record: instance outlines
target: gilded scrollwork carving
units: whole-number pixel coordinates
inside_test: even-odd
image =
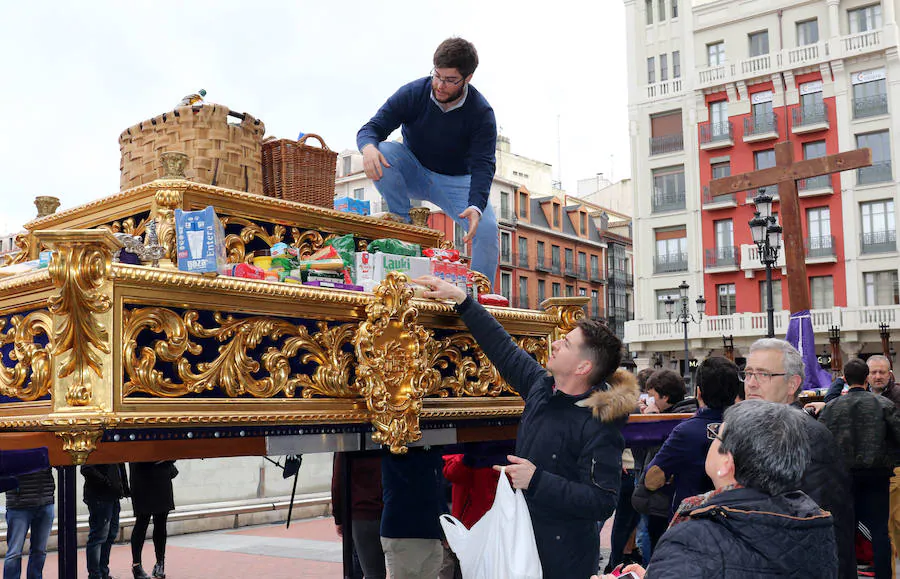
[[[8,367],[0,364],[0,395],[24,401],[36,400],[48,394],[51,385],[52,349],[52,321],[47,311],[34,311],[24,316],[16,315],[9,318],[8,329],[6,320],[0,319],[0,346],[13,345],[8,357],[15,365]],[[44,336],[45,345],[36,341],[37,336]]]
[[[300,259],[305,259],[323,247],[325,241],[320,232],[313,230],[301,231],[299,228],[291,227],[291,234],[293,241],[292,246],[297,248]]]
[[[69,406],[86,406],[92,403],[92,381],[104,378],[103,355],[110,355],[109,327],[99,318],[111,309],[111,300],[108,280],[111,267],[112,251],[121,246],[109,231],[66,230],[38,232],[39,238],[56,252],[48,268],[50,277],[58,292],[48,299],[50,313],[56,317],[53,335],[53,354],[60,358],[55,380],[69,379],[66,391],[66,401]]]
[[[126,396],[139,392],[169,398],[219,389],[228,397],[239,397],[247,394],[260,398],[269,398],[282,394],[292,398],[300,387],[303,397],[323,396],[346,399],[355,396],[349,385],[353,356],[343,347],[351,342],[355,331],[354,324],[329,326],[324,322],[319,322],[317,332],[311,336],[305,325],[296,325],[280,318],[258,316],[241,318],[215,313],[213,317],[216,326],[207,328],[199,322],[200,312],[191,309],[182,315],[165,308],[152,307],[126,310],[123,323],[124,365],[128,380],[123,388]],[[197,363],[195,369],[184,354],[198,356],[204,353],[198,339],[212,339],[219,343],[218,354],[212,361]],[[318,368],[310,375],[291,372],[290,362],[299,354],[302,364],[315,364]],[[145,331],[166,335],[164,339],[154,340],[152,347],[139,345],[139,335]],[[264,339],[280,343],[279,347],[270,347],[256,360],[251,355]],[[160,366],[160,362],[173,365],[173,372],[181,382],[173,381]],[[260,370],[265,370],[268,376],[257,378]]]
[[[156,191],[154,195],[154,202],[155,216],[151,213],[157,221],[158,236],[159,242],[165,249],[165,257],[173,267],[177,266],[177,253],[176,249],[177,239],[175,224],[175,210],[182,207],[183,201],[183,190],[178,188],[164,188]]]
[[[423,399],[428,393],[441,391],[441,373],[429,364],[429,341],[434,347],[430,332],[417,322],[418,312],[411,304],[412,292],[405,275],[392,271],[374,290],[376,298],[366,308],[367,319],[360,324],[355,341],[357,362],[356,379],[358,388],[371,414],[371,422],[375,428],[373,441],[389,445],[391,452],[403,454],[407,451],[406,445],[421,438],[419,420]]]
[[[15,244],[19,251],[15,253],[11,253],[0,257],[0,266],[12,265],[28,261],[34,244],[34,239],[31,233],[20,233],[15,236]]]
[[[113,233],[125,233],[130,235],[139,236],[145,233],[147,222],[147,218],[141,218],[136,222],[134,217],[129,217],[121,221],[114,221],[111,223],[98,226],[97,229],[105,229]]]

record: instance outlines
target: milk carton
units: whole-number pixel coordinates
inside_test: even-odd
[[[196,211],[183,211],[179,209],[175,210],[178,267],[181,271],[204,273],[215,273],[223,271],[226,265],[226,253],[224,229],[211,205],[202,210]]]

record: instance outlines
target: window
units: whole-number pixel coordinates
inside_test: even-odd
[[[561,296],[560,289],[560,283],[556,282],[552,283],[552,297],[559,297]]]
[[[782,284],[781,280],[774,280],[772,281],[774,311],[780,311],[782,308]],[[767,285],[765,281],[759,281],[761,312],[767,312]]]
[[[896,232],[894,206],[894,200],[883,200],[874,202],[860,203],[862,226],[862,253],[870,253],[896,250]]]
[[[732,219],[714,221],[716,249],[721,250],[727,248],[733,250],[734,244],[734,231]]]
[[[659,229],[655,231],[656,241],[655,273],[687,271],[687,249],[686,228],[678,227]]]
[[[720,284],[716,286],[717,290],[717,315],[731,315],[736,313],[736,284]]]
[[[511,260],[511,238],[510,233],[501,231],[500,235],[501,261],[510,262]]]
[[[653,0],[645,0],[646,25],[650,25],[653,24]]]
[[[819,243],[827,243],[824,248],[831,249],[830,208],[826,206],[807,209],[807,220],[810,243],[810,249],[812,249],[814,244],[814,240],[818,240]]]
[[[527,220],[528,212],[528,196],[525,192],[520,192],[518,198],[519,196],[519,217]]]
[[[345,176],[351,174],[352,161],[352,157],[346,155],[343,159],[343,175]]]
[[[672,56],[673,79],[674,78],[676,79],[681,77],[680,56],[680,51],[673,51]]]
[[[816,123],[827,122],[827,118],[822,93],[822,81],[815,81],[806,83],[800,85],[800,119],[795,118],[795,124],[802,125]]]
[[[730,176],[731,175],[730,168],[730,162],[719,162],[711,165],[712,179],[717,179]]]
[[[653,170],[653,185],[652,208],[653,212],[684,209],[686,199],[684,170],[683,166],[678,166]]]
[[[353,190],[353,198],[357,200],[361,200],[364,199],[364,195],[365,189],[363,188],[357,188]]]
[[[670,289],[656,290],[657,312],[657,319],[667,319],[668,317],[665,306],[665,302],[671,295],[671,298],[677,300],[680,295],[680,291],[676,288]]]
[[[803,46],[817,43],[819,40],[818,23],[817,19],[808,20],[796,23],[797,41],[797,46]]]
[[[648,77],[647,84],[653,84],[656,82],[655,77],[655,57],[647,57],[647,79]]]
[[[664,82],[668,80],[668,73],[667,54],[659,54],[660,74],[660,82]]]
[[[505,272],[501,272],[501,294],[506,298],[512,302],[511,297],[511,274]]]
[[[848,10],[849,24],[849,30],[850,34],[855,34],[882,28],[882,8],[880,4],[875,4],[852,10]]]
[[[560,260],[560,247],[554,244],[551,249],[552,253],[551,255],[552,261],[553,272],[559,274],[561,265]]]
[[[566,297],[573,297],[574,295],[574,286],[572,285],[567,284],[566,287]]]
[[[560,206],[557,204],[553,204],[553,226],[559,229],[561,220],[560,216],[561,212]]]
[[[590,261],[591,265],[591,279],[599,279],[600,275],[599,274],[599,260],[597,255],[591,255]]]
[[[658,18],[659,22],[665,21],[666,16],[666,7],[665,0],[658,0]]]
[[[771,91],[764,92],[755,94],[751,97],[753,101],[752,108],[752,117],[757,130],[754,132],[762,132],[765,130],[775,130],[772,126],[773,105],[772,101],[773,95]]]
[[[509,204],[509,192],[505,191],[500,191],[500,211],[502,219],[509,219],[511,215]]]
[[[650,126],[651,130],[650,151],[652,155],[668,153],[683,150],[683,134],[682,111],[679,109],[650,115]]]
[[[519,294],[519,300],[518,307],[523,308],[529,308],[528,287],[528,278],[523,276],[519,278],[519,286],[518,290]]]
[[[587,218],[587,214],[581,212],[580,216],[580,220],[581,230],[582,235],[586,236],[590,233],[588,231]]]
[[[466,232],[459,223],[454,223],[454,247],[462,254],[466,254],[466,246],[463,240]]]
[[[775,166],[775,153],[774,149],[768,149],[754,152],[754,165],[756,170],[770,168]]]
[[[810,278],[811,309],[829,309],[834,307],[833,276],[818,276]]]
[[[538,265],[545,265],[545,242],[541,241],[537,241],[537,255],[536,257]]]
[[[804,143],[803,146],[804,159],[812,159],[826,156],[826,142],[822,140],[812,142]]]
[[[725,64],[725,43],[721,41],[707,45],[708,61],[708,66],[720,66]]]
[[[826,156],[826,141],[818,141],[803,143],[803,153],[804,159],[812,159]],[[802,190],[826,188],[830,186],[830,175],[823,175],[802,180],[798,184],[798,188]]]
[[[573,250],[569,248],[565,248],[565,259],[566,257],[565,266],[567,272],[575,272],[574,254]]]
[[[856,136],[857,148],[870,148],[872,155],[872,166],[858,169],[857,178],[858,183],[862,185],[866,184],[886,182],[892,180],[891,157],[889,135],[888,130],[864,134]]]
[[[768,30],[748,34],[749,46],[749,54],[751,58],[763,55],[769,54],[769,47]]]
[[[728,120],[728,104],[726,99],[721,101],[712,102],[709,104],[710,128],[710,136],[711,140],[723,138],[730,138],[730,128]]]
[[[578,252],[578,275],[581,277],[586,278],[587,274],[587,258],[586,253],[582,252]]]
[[[600,311],[599,302],[599,294],[598,290],[591,290],[591,316],[596,317],[600,317],[602,312]]]
[[[546,290],[545,285],[546,285],[544,280],[538,280],[538,284],[537,305],[538,307],[546,298]]]
[[[888,111],[886,89],[886,77],[884,68],[853,73],[850,77],[853,88],[853,117],[857,119],[886,114]]]
[[[522,237],[518,237],[517,243],[518,245],[518,267],[528,267],[528,242],[527,238]]]
[[[678,0],[671,0],[671,17],[674,19],[678,17]]]
[[[887,271],[869,272],[863,274],[866,306],[883,306],[900,304],[900,291],[898,291],[898,274],[897,270],[891,270]]]

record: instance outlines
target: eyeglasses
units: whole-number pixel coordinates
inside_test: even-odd
[[[458,86],[465,80],[462,78],[456,79],[450,78],[446,78],[442,77],[432,70],[430,74],[431,77],[434,82],[440,84],[449,84],[453,86]]]
[[[711,423],[707,425],[707,439],[712,440],[718,439],[721,443],[723,440],[719,435],[719,433],[722,423]]]
[[[758,383],[763,384],[768,383],[773,377],[786,375],[786,373],[775,373],[763,371],[740,371],[739,376],[740,380],[745,383],[754,377]]]

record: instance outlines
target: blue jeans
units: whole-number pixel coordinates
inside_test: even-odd
[[[41,579],[43,567],[46,557],[46,549],[54,517],[54,505],[52,503],[43,506],[23,509],[10,509],[6,510],[7,532],[7,550],[5,558],[3,575],[4,579],[21,579],[21,561],[27,530],[31,530],[30,548],[26,575],[27,579]]]
[[[456,223],[468,231],[468,221],[457,216],[469,206],[470,175],[452,176],[437,173],[425,168],[404,144],[393,142],[383,142],[377,145],[391,167],[383,168],[383,177],[374,184],[386,202],[390,211],[408,220],[410,200],[425,200],[437,205]],[[471,268],[486,275],[493,286],[499,259],[499,244],[497,219],[489,202],[484,210],[472,243],[472,257]]]
[[[86,501],[89,512],[89,531],[86,552],[88,579],[104,579],[109,577],[109,561],[111,549],[118,535],[119,525],[120,501],[116,499],[111,501],[103,500],[94,500]]]

